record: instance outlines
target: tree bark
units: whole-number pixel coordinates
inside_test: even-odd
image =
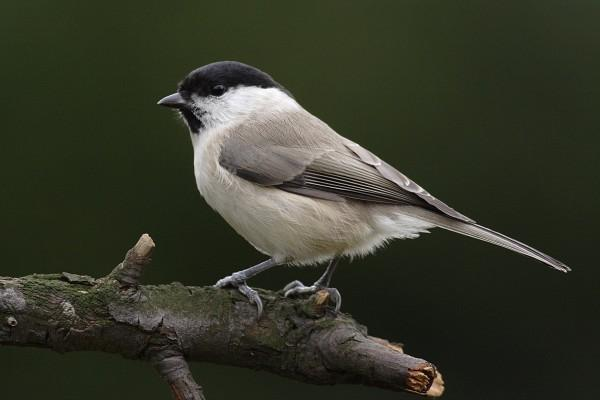
[[[203,361],[264,370],[286,377],[314,384],[360,384],[439,397],[443,391],[443,382],[435,367],[427,361],[404,354],[400,345],[367,335],[367,329],[347,315],[333,312],[327,292],[322,291],[308,298],[288,299],[277,292],[258,290],[265,306],[263,316],[257,321],[255,307],[236,291],[209,287],[186,287],[179,283],[164,285],[139,285],[139,279],[145,265],[149,263],[154,244],[148,235],[143,235],[121,263],[107,276],[99,279],[68,273],[44,275],[36,274],[19,278],[0,278],[0,344],[45,347],[59,352],[92,350],[120,354],[125,357],[150,362],[171,387],[174,398],[182,400],[204,400],[202,388],[195,382],[186,361]]]

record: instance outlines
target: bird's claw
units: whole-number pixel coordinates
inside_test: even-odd
[[[330,298],[334,305],[336,313],[340,311],[342,301],[340,292],[335,288],[331,288],[323,286],[324,285],[314,284],[310,286],[306,286],[301,282],[296,280],[296,281],[291,282],[283,288],[284,296],[287,297],[291,297],[303,295],[307,294],[311,295],[319,291],[324,290],[329,294]]]
[[[263,311],[263,304],[257,291],[251,288],[247,285],[246,281],[242,279],[234,273],[234,274],[219,280],[214,286],[220,288],[228,287],[228,286],[237,288],[237,290],[247,298],[251,304],[255,304],[257,308],[257,319],[260,319]]]
[[[257,291],[251,288],[250,288],[245,282],[237,287],[238,291],[248,298],[249,302],[256,305],[257,309],[257,319],[260,319],[263,311],[263,304]]]

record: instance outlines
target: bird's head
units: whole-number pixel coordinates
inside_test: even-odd
[[[209,64],[192,71],[180,83],[177,92],[160,100],[157,104],[167,107],[177,109],[188,126],[192,134],[200,134],[203,130],[238,122],[242,119],[250,117],[255,112],[263,111],[272,112],[290,102],[296,103],[290,93],[269,75],[258,69],[242,63],[233,61],[222,61]]]

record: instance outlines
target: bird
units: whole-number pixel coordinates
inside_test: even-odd
[[[190,72],[179,84],[176,92],[159,100],[158,105],[175,109],[188,128],[193,148],[194,174],[198,190],[207,203],[241,236],[269,259],[256,265],[233,273],[217,282],[215,287],[236,287],[256,308],[259,319],[263,310],[262,300],[256,290],[248,286],[247,281],[258,274],[279,265],[307,266],[327,263],[325,273],[309,287],[297,280],[283,287],[285,297],[301,296],[327,289],[337,311],[341,310],[341,293],[330,284],[340,258],[369,255],[393,239],[412,239],[434,228],[440,228],[497,245],[532,258],[563,273],[571,270],[567,265],[528,245],[479,224],[435,197],[408,177],[364,147],[341,135],[320,119],[305,109],[286,88],[260,69],[237,61],[220,61],[205,65]]]

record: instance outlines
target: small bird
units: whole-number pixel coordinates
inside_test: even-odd
[[[329,262],[325,272],[313,285],[307,286],[296,280],[284,288],[285,296],[294,296],[328,290],[338,312],[341,304],[340,292],[329,286],[339,258],[368,255],[392,239],[415,238],[433,228],[438,227],[500,246],[535,259],[559,271],[571,271],[565,264],[525,244],[481,225],[440,201],[406,176],[365,148],[339,134],[300,105],[290,92],[266,73],[254,67],[236,61],[223,61],[209,64],[192,71],[179,84],[177,92],[160,100],[159,105],[176,109],[189,128],[194,152],[194,170],[197,187],[207,203],[223,217],[235,230],[259,251],[269,256],[268,260],[219,280],[215,286],[236,288],[256,305],[259,318],[264,308],[258,293],[247,285],[247,280],[270,268],[285,264],[301,266]]]

